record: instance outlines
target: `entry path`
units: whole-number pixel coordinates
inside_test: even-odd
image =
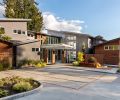
[[[96,72],[81,70],[60,64],[61,65],[51,65],[45,68],[40,69],[32,68],[25,68],[17,70],[13,70],[4,72],[1,72],[0,75],[2,77],[15,75],[23,77],[30,77],[35,79],[39,81],[43,84],[43,88],[37,93],[33,94],[32,95],[17,99],[18,100],[119,100],[120,96],[120,76],[116,74],[109,74]]]

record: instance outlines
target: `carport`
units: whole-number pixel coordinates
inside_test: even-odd
[[[69,45],[65,44],[43,44],[45,45],[41,45],[41,49],[43,49],[43,57],[44,61],[48,64],[48,63],[55,64],[56,62],[56,57],[60,56],[61,63],[65,63],[66,61],[66,50],[74,49],[73,48],[73,47]]]

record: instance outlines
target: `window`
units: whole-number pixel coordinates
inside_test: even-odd
[[[36,51],[39,51],[39,48],[36,48]]]
[[[17,33],[17,30],[13,30],[14,33]]]
[[[118,45],[114,45],[114,50],[119,50],[119,46]]]
[[[18,34],[21,34],[21,30],[18,30]]]
[[[35,48],[32,48],[33,53],[35,50]]]
[[[104,46],[104,50],[119,50],[119,46],[117,45],[106,45],[108,46]]]
[[[104,50],[109,50],[109,46],[104,46]]]
[[[22,34],[25,34],[25,31],[23,31]]]
[[[114,50],[114,46],[112,45],[110,45],[109,48],[109,50]]]

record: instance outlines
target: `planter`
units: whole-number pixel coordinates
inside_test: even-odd
[[[20,97],[25,95],[26,94],[30,93],[32,92],[33,94],[33,91],[40,87],[41,87],[41,83],[31,78],[22,78],[18,76],[10,76],[12,77],[7,77],[0,79],[0,100],[2,99],[3,100],[13,100],[14,98],[18,98],[20,95]]]
[[[24,92],[19,93],[12,95],[1,98],[0,99],[3,100],[12,100],[20,98],[26,96],[39,92],[42,87],[41,83],[37,81],[34,82],[37,82],[39,85],[40,86],[32,90]]]

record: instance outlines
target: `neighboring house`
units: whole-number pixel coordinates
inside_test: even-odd
[[[112,65],[120,65],[120,38],[116,38],[116,39],[111,40],[101,44],[95,46],[95,54],[103,54],[104,58],[103,56],[103,60],[104,62],[102,63]]]
[[[31,35],[30,36],[27,32],[27,22],[32,21],[29,19],[16,19],[7,18],[3,19],[0,19],[0,27],[4,28],[5,34],[6,35],[12,38],[9,42],[13,44],[14,44],[14,48],[13,52],[14,56],[14,64],[12,65],[17,66],[18,66],[18,64],[21,60],[26,59],[36,60],[40,60],[40,54],[39,56],[40,46],[40,41],[36,39],[34,39],[35,37]]]

